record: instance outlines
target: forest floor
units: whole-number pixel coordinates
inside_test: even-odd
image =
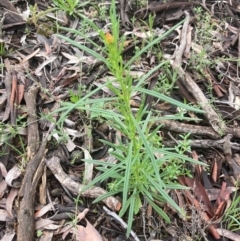
[[[2,0],[0,4],[0,68],[0,241],[43,241],[47,240],[116,241],[138,240],[191,241],[240,240],[240,87],[240,1],[168,0],[155,1],[147,0],[114,1],[44,0],[16,1]]]

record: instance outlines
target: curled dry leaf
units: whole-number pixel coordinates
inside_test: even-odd
[[[3,179],[0,183],[0,198],[2,198],[4,196],[5,192],[7,189],[7,184]]]
[[[85,162],[85,166],[84,179],[85,183],[87,184],[92,181],[93,173],[93,164],[91,163]],[[83,150],[84,154],[84,159],[89,160],[93,159],[92,158],[88,150],[84,148],[80,148]]]
[[[7,171],[5,167],[1,161],[0,163],[0,170],[3,177],[6,177],[7,173]]]
[[[36,230],[40,229],[44,228],[42,229],[54,230],[58,229],[60,226],[61,225],[56,225],[54,224],[55,222],[51,220],[47,219],[43,219],[39,218],[35,223],[35,228]]]
[[[80,212],[77,217],[77,218],[79,221],[83,219],[83,217],[84,219],[86,215],[89,210],[90,209],[85,208],[87,209],[84,209],[84,211]]]
[[[102,241],[102,239],[100,235],[94,227],[85,219],[86,223],[86,227],[78,225],[76,230],[76,237],[78,241]]]
[[[3,221],[4,222],[12,220],[12,218],[8,212],[6,210],[0,209],[0,221]]]
[[[7,185],[12,187],[19,188],[21,185],[22,184],[18,182],[14,182],[15,179],[19,178],[19,177],[21,174],[21,170],[16,166],[14,166],[7,174],[6,178],[5,179],[7,184],[9,184]]]
[[[13,217],[13,213],[12,212],[13,208],[13,204],[16,197],[18,193],[18,189],[15,188],[11,188],[11,190],[7,197],[6,202],[6,209],[11,216]]]
[[[46,60],[41,64],[40,64],[36,70],[35,71],[35,75],[40,76],[41,76],[41,72],[44,67],[50,63],[54,62],[54,61],[57,57],[58,56],[53,56],[51,57]]]
[[[57,204],[54,202],[52,203],[50,203],[46,205],[39,210],[35,213],[34,217],[37,218],[41,217],[49,211],[52,210],[54,204]]]

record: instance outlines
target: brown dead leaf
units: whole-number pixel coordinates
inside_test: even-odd
[[[199,202],[203,203],[205,207],[205,211],[212,217],[214,216],[212,205],[209,200],[205,189],[201,183],[195,178],[184,177],[180,177],[183,181],[188,187],[191,187],[195,197],[196,197]]]
[[[35,71],[35,75],[40,76],[42,75],[41,72],[44,67],[50,63],[54,62],[56,60],[57,56],[52,56],[50,57],[37,67]]]
[[[72,227],[73,229],[72,225],[69,224],[69,225],[64,226],[59,233],[62,233],[62,239],[65,240],[65,239],[70,232],[72,232]]]
[[[218,170],[216,161],[214,158],[214,161],[211,174],[212,180],[215,184],[217,181],[218,176],[217,173],[218,175]]]
[[[102,237],[101,236],[93,226],[85,219],[86,223],[86,227],[78,225],[77,228],[76,233],[76,237],[78,241],[102,241]]]
[[[21,174],[21,170],[16,166],[15,165],[12,169],[11,168],[9,172],[8,172],[6,177],[5,180],[8,185],[9,186],[13,187],[18,188],[22,185],[20,184],[22,183],[16,182],[13,181],[18,178]]]
[[[20,84],[22,85],[17,85],[18,90],[17,91],[18,94],[17,99],[17,104],[20,105],[21,100],[22,100],[24,95],[25,85]]]
[[[52,210],[52,208],[55,203],[50,203],[46,205],[36,212],[34,216],[35,218],[36,219],[43,216],[45,214],[51,210]]]
[[[12,218],[6,210],[0,209],[0,221],[3,221],[4,222],[12,220]]]
[[[11,216],[13,217],[12,211],[13,209],[13,203],[18,193],[18,189],[14,188],[11,188],[11,190],[7,197],[6,202],[6,209]]]
[[[86,215],[89,210],[90,209],[85,208],[87,209],[84,209],[84,211],[80,212],[77,217],[78,221],[80,221],[85,218]]]
[[[27,62],[28,62],[28,60],[35,56],[40,50],[39,48],[37,49],[32,53],[28,55],[25,57],[24,58],[21,62],[21,64],[23,64]]]
[[[7,171],[5,167],[1,161],[0,163],[0,170],[3,177],[6,177],[7,173]]]
[[[39,218],[35,223],[35,228],[36,230],[41,229],[55,230],[59,228],[61,226],[59,225],[54,224],[55,222],[56,221],[51,221],[53,220]]]
[[[213,208],[216,218],[217,219],[221,217],[223,215],[225,207],[226,207],[226,203],[230,195],[230,191],[226,189],[227,185],[226,182],[223,182],[222,185],[221,190],[219,194],[218,198],[215,203],[213,207]]]
[[[0,198],[2,198],[5,193],[5,192],[7,189],[7,184],[3,179],[0,183]]]

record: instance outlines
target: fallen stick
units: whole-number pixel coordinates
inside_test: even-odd
[[[36,107],[36,97],[38,92],[40,88],[35,82],[26,93],[25,91],[24,97],[26,104],[28,112],[28,116],[27,120],[28,126],[28,139],[27,137],[28,142],[27,151],[29,159],[33,158],[35,155],[39,147],[39,135],[37,117],[36,112],[37,114]]]
[[[76,182],[69,177],[63,170],[60,164],[60,160],[57,156],[53,156],[53,157],[45,161],[48,167],[52,172],[56,178],[61,184],[63,186],[73,193],[74,195],[78,195],[85,186],[82,184]],[[107,193],[107,191],[99,187],[92,187],[80,194],[81,196],[91,198],[96,198],[103,195]],[[121,207],[121,203],[115,198],[113,197],[109,197],[103,200],[103,201],[110,209],[115,211],[119,211]]]
[[[35,228],[34,211],[34,201],[36,189],[39,180],[41,176],[39,165],[42,169],[41,161],[43,160],[47,143],[48,141],[48,136],[51,131],[53,126],[49,130],[42,143],[37,153],[29,162],[27,166],[26,172],[24,176],[22,184],[19,192],[18,199],[19,204],[18,205],[19,209],[18,214],[18,232],[17,241],[33,241],[34,239]]]
[[[204,114],[205,116],[208,120],[213,129],[220,135],[224,134],[226,127],[223,121],[220,120],[219,117],[212,107],[208,100],[205,96],[202,91],[196,83],[188,73],[184,72],[184,71],[181,66],[182,64],[182,56],[184,52],[186,46],[187,38],[187,31],[189,23],[189,14],[186,10],[184,12],[186,16],[186,20],[184,23],[182,30],[180,45],[177,51],[177,55],[174,61],[170,61],[171,64],[174,69],[178,74],[182,83],[195,98],[197,102],[205,112]]]
[[[206,127],[195,125],[182,123],[178,121],[170,120],[158,120],[153,124],[157,126],[162,125],[162,128],[165,129],[173,131],[179,133],[190,133],[201,136],[207,136],[213,139],[218,139],[219,137],[219,135],[210,127]]]

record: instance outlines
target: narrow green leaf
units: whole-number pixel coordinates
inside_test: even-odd
[[[150,199],[147,197],[147,200],[152,207],[158,212],[160,216],[164,218],[164,219],[167,223],[171,223],[171,221],[167,214],[158,206]]]
[[[113,163],[106,162],[97,160],[89,159],[82,159],[82,161],[89,163],[91,163],[95,165],[105,166],[106,167],[111,166],[109,167],[114,166],[116,165]]]
[[[159,193],[165,200],[165,201],[178,211],[181,215],[182,214],[182,210],[180,208],[166,192],[149,174],[143,171],[147,177],[148,179],[156,189]]]
[[[185,19],[181,21],[173,27],[164,33],[164,34],[152,41],[146,46],[139,51],[126,63],[125,68],[127,68],[132,65],[135,60],[139,57],[140,57],[142,53],[146,52],[147,50],[153,46],[158,43],[165,38],[173,31],[181,25],[185,20]]]
[[[133,116],[131,116],[133,123],[134,121],[135,126],[137,129],[138,133],[141,138],[141,140],[143,143],[146,149],[146,151],[149,156],[156,175],[156,177],[159,183],[159,185],[163,186],[164,185],[160,177],[159,173],[159,169],[156,164],[156,160],[150,147],[146,138],[139,125],[136,121]]]
[[[97,183],[101,181],[102,183],[102,181],[107,179],[108,178],[119,168],[121,169],[123,164],[121,163],[117,164],[114,164],[116,165],[110,168],[111,169],[106,169],[106,171],[104,173],[97,177],[83,188],[81,188],[83,189],[79,192],[82,193],[88,189],[93,186]]]
[[[107,63],[107,59],[105,58],[104,57],[93,50],[83,45],[78,43],[71,39],[62,35],[56,34],[57,37],[58,35],[58,37],[63,39],[71,44],[76,47],[84,51],[93,56],[98,60],[104,62],[106,65]]]
[[[93,203],[96,203],[105,199],[111,196],[113,196],[121,192],[121,190],[116,190],[118,191],[110,191],[105,194],[100,196],[93,201]]]
[[[141,188],[141,192],[143,196],[143,197],[147,196],[149,200],[150,199],[153,200],[153,197],[151,193],[142,185]]]
[[[168,62],[170,61],[164,61],[162,62],[158,65],[153,68],[149,71],[139,80],[135,87],[135,89],[141,87],[144,83],[145,85],[145,80],[146,80],[156,71],[161,67],[167,63]],[[132,91],[131,95],[135,94],[134,93],[134,91]]]
[[[123,192],[123,202],[122,200],[123,204],[122,205],[124,206],[126,202],[128,193],[129,191],[129,183],[131,172],[132,162],[132,158],[133,146],[132,142],[129,144],[128,155],[125,161],[125,165],[126,165],[124,181]]]
[[[167,102],[179,107],[183,108],[187,110],[199,113],[204,113],[204,111],[194,107],[188,105],[178,101],[174,99],[163,94],[161,94],[157,92],[152,90],[148,90],[144,88],[138,87],[140,88],[134,88],[135,91],[140,91],[138,92],[144,93],[150,95]]]
[[[134,212],[134,208],[135,200],[136,190],[134,190],[134,193],[132,195],[130,201],[131,199],[130,206],[128,216],[128,220],[127,233],[127,237],[129,237],[131,231],[133,220]]]

